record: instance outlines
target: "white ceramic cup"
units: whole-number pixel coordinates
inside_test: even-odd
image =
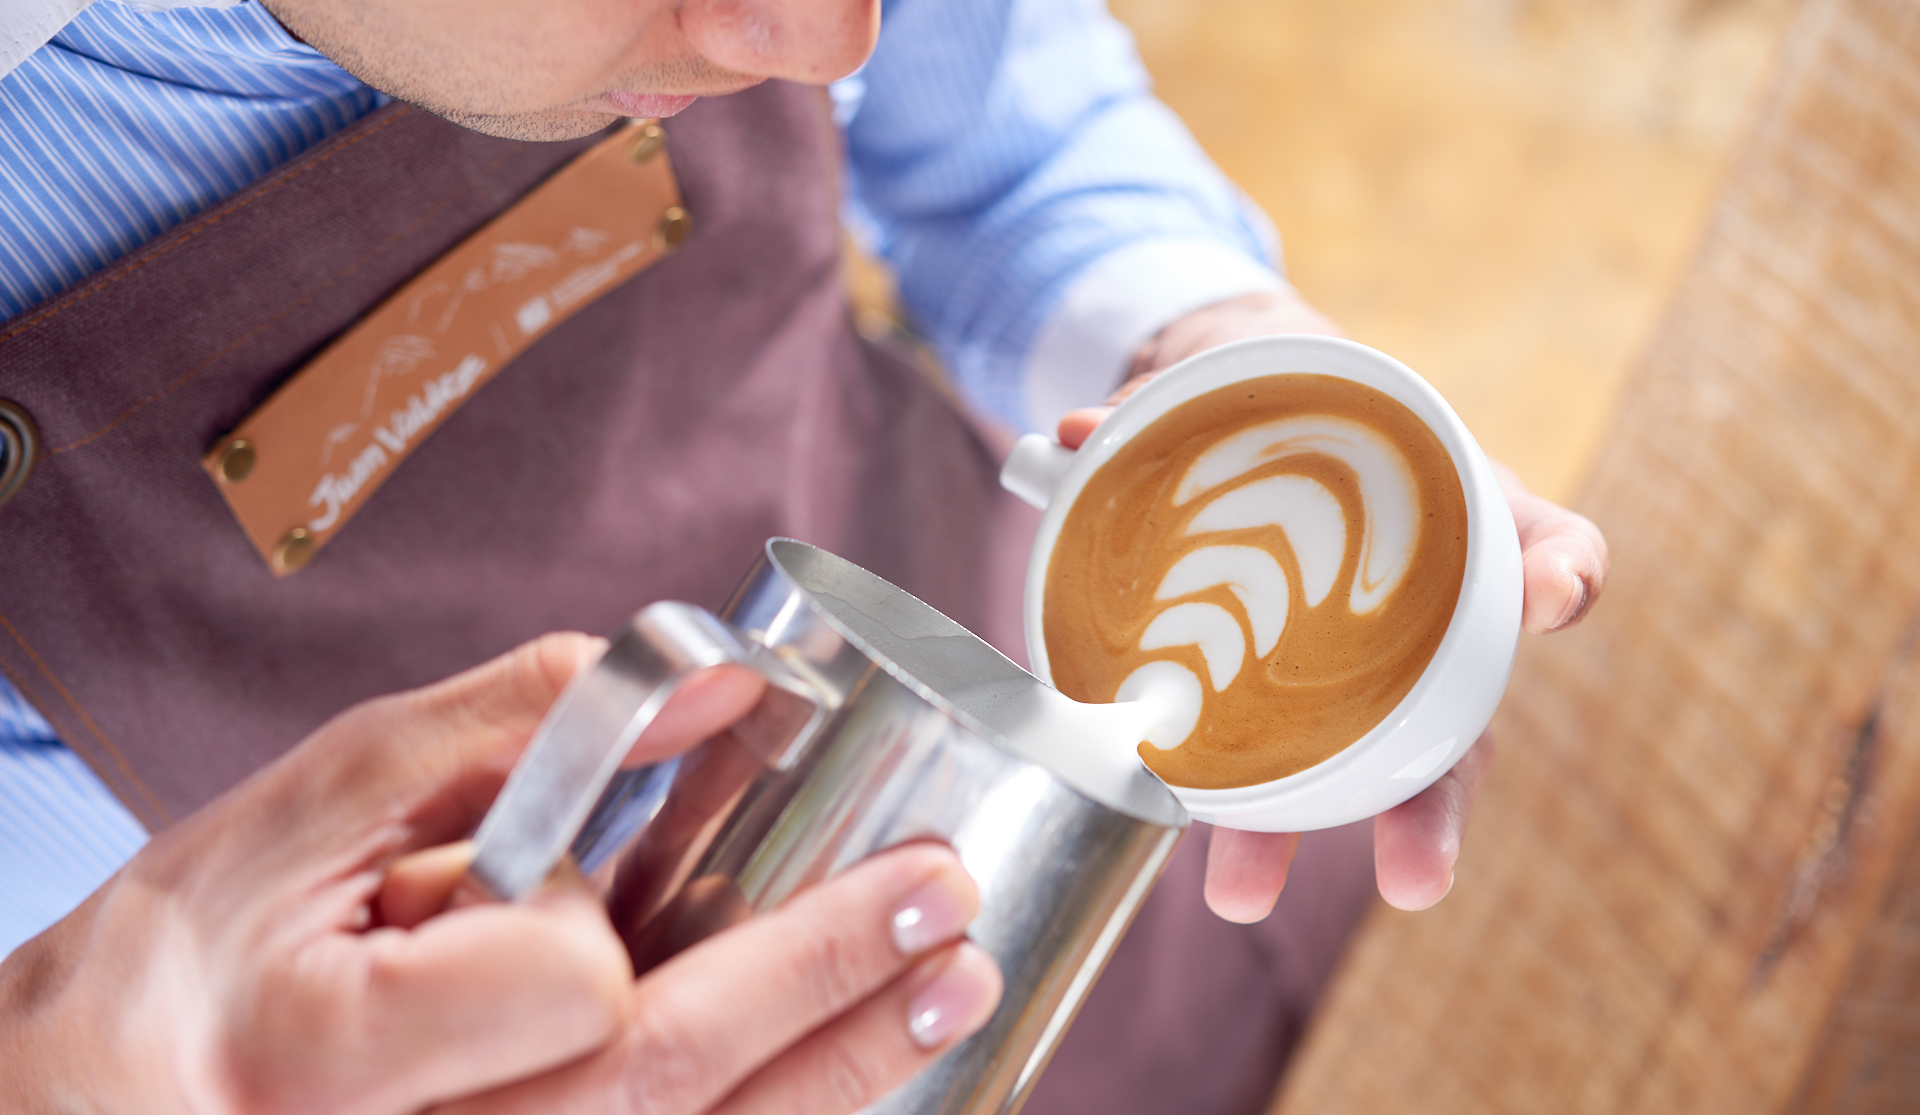
[[[1028,568],[1025,596],[1025,626],[1032,671],[1052,685],[1043,631],[1044,591],[1052,552],[1069,511],[1092,475],[1132,438],[1174,407],[1238,381],[1286,373],[1309,373],[1343,378],[1380,391],[1406,406],[1434,432],[1453,459],[1467,504],[1468,539],[1464,582],[1447,631],[1422,676],[1388,716],[1353,744],[1306,770],[1266,783],[1232,789],[1171,788],[1194,818],[1231,828],[1256,831],[1311,831],[1366,818],[1405,801],[1436,781],[1460,759],[1489,723],[1509,678],[1520,628],[1523,576],[1515,522],[1488,460],[1457,415],[1431,386],[1399,361],[1366,346],[1335,338],[1297,335],[1249,339],[1201,353],[1164,372],[1119,405],[1076,453],[1037,433],[1019,440],[1001,472],[1004,487],[1045,511]]]

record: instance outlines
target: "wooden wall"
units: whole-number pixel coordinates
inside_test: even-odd
[[[1722,197],[1705,241],[1631,384],[1580,506],[1608,531],[1617,564],[1607,595],[1581,630],[1527,645],[1496,728],[1501,746],[1450,897],[1425,914],[1378,913],[1357,943],[1276,1104],[1282,1115],[1358,1113],[1909,1112],[1920,1110],[1920,388],[1920,1],[1808,0],[1798,17],[1760,122]]]

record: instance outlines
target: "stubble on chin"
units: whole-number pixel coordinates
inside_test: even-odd
[[[571,140],[596,133],[624,118],[621,114],[594,108],[567,106],[516,113],[482,113],[442,104],[430,99],[407,95],[404,80],[391,96],[474,131],[511,140],[538,142]],[[607,86],[607,90],[674,95],[721,96],[759,83],[759,79],[721,69],[701,57],[656,63],[625,73]]]
[[[504,139],[532,142],[564,141],[591,135],[622,119],[620,115],[594,110],[567,108],[519,114],[479,114],[412,101],[407,102],[475,132]]]
[[[370,51],[361,48],[368,31],[350,18],[330,21],[293,7],[285,0],[265,0],[265,5],[291,36],[321,52],[361,81],[392,98],[482,134],[512,140],[536,142],[564,141],[592,135],[623,119],[622,114],[575,103],[516,112],[486,112],[460,106],[457,102],[484,103],[493,91],[484,75],[449,73],[442,58],[429,51]],[[724,70],[698,55],[650,61],[626,71],[581,101],[612,91],[706,96],[721,95],[758,83],[758,79]]]

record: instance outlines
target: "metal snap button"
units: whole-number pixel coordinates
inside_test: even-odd
[[[41,447],[38,430],[31,416],[26,410],[10,400],[0,399],[0,504],[4,504],[19,491],[40,455]]]
[[[255,447],[245,439],[232,439],[222,450],[218,464],[218,476],[227,483],[237,483],[246,479],[256,463],[257,455]]]
[[[636,137],[628,149],[629,159],[636,164],[643,164],[648,162],[664,148],[666,143],[666,132],[657,122],[647,121],[638,128]]]
[[[692,217],[684,207],[674,206],[663,211],[657,223],[656,234],[658,241],[664,250],[672,251],[682,244],[691,233],[693,225]]]
[[[303,527],[293,527],[276,544],[271,557],[272,566],[282,574],[297,572],[309,563],[314,553],[314,542],[309,531]]]

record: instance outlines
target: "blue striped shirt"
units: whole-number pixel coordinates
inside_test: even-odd
[[[95,3],[0,83],[0,316],[10,316],[56,293],[261,177],[270,169],[376,108],[382,97],[316,52],[292,40],[257,3],[226,9],[144,13],[117,3]]]
[[[45,722],[4,680],[0,680],[0,956],[64,915],[108,877],[146,841],[141,825],[105,788],[74,752],[63,746]]]
[[[1115,383],[1130,349],[1183,311],[1244,291],[1274,286],[1272,233],[1153,97],[1129,36],[1096,0],[888,0],[879,45],[866,68],[833,89],[848,148],[848,222],[896,267],[905,306],[973,401],[1015,427],[1046,427],[1068,406],[1095,402]],[[379,106],[382,97],[286,34],[258,4],[152,13],[99,1],[0,82],[0,317],[10,316],[64,289]],[[140,827],[0,678],[0,956],[73,906],[142,843]]]

